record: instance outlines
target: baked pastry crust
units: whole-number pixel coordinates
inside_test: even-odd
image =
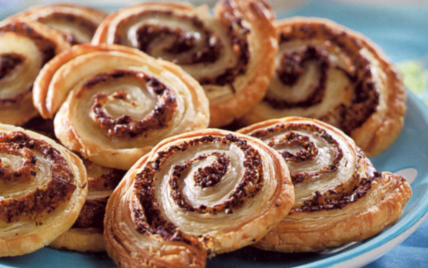
[[[72,153],[50,139],[36,133],[8,125],[0,125],[1,162],[0,191],[1,198],[0,205],[0,256],[16,256],[30,253],[48,244],[58,236],[70,228],[76,220],[83,205],[87,194],[87,182],[86,171],[80,159]]]
[[[103,167],[84,159],[84,163],[88,177],[88,194],[84,205],[79,215],[72,228],[54,240],[49,246],[55,248],[72,250],[86,252],[96,252],[105,251],[105,246],[103,236],[103,222],[107,201],[114,189],[119,183],[125,174],[124,171]]]
[[[352,137],[360,148],[370,157],[377,155],[386,149],[396,140],[402,128],[406,109],[406,94],[400,73],[379,47],[362,34],[353,31],[326,19],[296,17],[275,22],[279,33],[279,51],[276,61],[276,71],[271,80],[270,88],[267,92],[265,99],[241,119],[241,124],[246,125],[273,118],[281,118],[285,116],[302,116],[320,119],[339,128]]]
[[[339,130],[327,124],[317,120],[295,117],[285,117],[287,118],[268,120],[237,131],[259,138],[280,152],[287,162],[295,189],[295,204],[289,215],[282,220],[273,230],[254,246],[261,249],[286,252],[299,252],[316,251],[329,247],[342,245],[350,242],[362,240],[375,235],[396,222],[401,216],[405,206],[411,195],[411,187],[403,177],[386,172],[377,172],[364,154],[349,137]]]
[[[273,64],[277,49],[277,35],[272,23],[274,15],[270,7],[265,1],[257,0],[224,0],[218,2],[214,8],[215,18],[210,15],[208,8],[204,6],[196,8],[187,4],[169,3],[145,3],[127,7],[109,15],[98,28],[92,43],[120,44],[137,48],[152,56],[175,62],[202,84],[210,102],[210,127],[216,127],[225,126],[246,113],[263,98],[274,68]]]
[[[108,201],[106,211],[104,235],[108,254],[120,267],[204,267],[206,256],[231,251],[253,243],[260,239],[286,215],[293,204],[294,197],[293,189],[285,163],[279,154],[258,140],[247,136],[216,129],[207,129],[187,133],[170,138],[161,142],[148,154],[140,159],[127,173]]]
[[[0,23],[0,110],[0,121],[6,124],[21,125],[37,115],[37,113],[32,104],[32,85],[38,73],[44,64],[57,54],[71,47],[65,40],[60,33],[36,22],[5,21]]]
[[[101,252],[105,251],[105,246],[103,238],[103,233],[102,229],[96,228],[72,228],[67,231],[59,236],[53,241],[48,246],[57,249],[63,249],[79,251],[84,252]]]
[[[86,159],[103,166],[126,170],[157,143],[163,139],[180,133],[207,127],[209,118],[209,104],[201,86],[180,68],[172,63],[154,59],[135,49],[116,45],[77,45],[54,59],[41,71],[34,85],[33,97],[35,106],[44,118],[51,118],[59,110],[54,120],[55,134],[66,147],[81,154]]]
[[[72,45],[86,43],[90,43],[96,29],[106,16],[107,14],[99,10],[91,8],[68,4],[58,4],[54,5],[40,6],[30,8],[5,19],[7,20],[27,20],[39,22],[63,33],[67,41],[71,43]]]

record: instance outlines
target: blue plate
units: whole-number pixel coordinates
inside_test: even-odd
[[[425,219],[428,208],[428,160],[428,144],[420,133],[428,133],[428,111],[424,104],[409,92],[409,97],[407,102],[408,110],[405,120],[405,126],[398,140],[386,151],[372,160],[376,168],[381,171],[402,172],[408,178],[412,180],[413,195],[405,208],[402,218],[394,225],[376,236],[361,242],[350,244],[344,247],[320,253],[288,254],[262,251],[249,247],[230,253],[220,255],[208,261],[207,268],[220,267],[224,268],[233,267],[275,268],[284,267],[339,267],[360,266],[374,261],[411,234]],[[116,267],[105,253],[95,254],[86,254],[45,248],[33,253],[18,257],[0,259],[0,268],[5,267],[15,268],[20,267],[61,267],[65,268],[72,267],[92,268],[99,267]],[[313,11],[325,10],[322,14],[350,27],[365,33],[362,29],[352,25],[347,25],[346,20],[338,10],[338,5],[326,2],[318,3],[313,1],[310,8],[307,6],[292,12],[292,15],[315,15]],[[399,50],[385,40],[376,40],[374,33],[371,37],[383,47],[387,46],[386,52],[395,60],[401,59],[395,52]],[[0,10],[0,18],[20,10]],[[115,6],[104,6],[109,12],[119,7]],[[352,8],[356,15],[361,14],[358,9]],[[326,11],[326,6],[331,8]],[[417,49],[410,51],[421,51]]]

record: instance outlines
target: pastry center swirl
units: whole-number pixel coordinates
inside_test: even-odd
[[[214,215],[220,213],[231,214],[234,209],[238,209],[259,192],[264,184],[262,163],[261,156],[256,149],[249,145],[246,140],[242,140],[230,134],[224,137],[206,136],[191,140],[172,146],[165,151],[160,151],[155,159],[146,163],[144,168],[136,177],[135,188],[139,202],[144,209],[144,213],[135,211],[135,217],[139,232],[157,233],[159,228],[173,236],[177,228],[170,222],[163,218],[158,201],[161,197],[155,196],[156,181],[160,179],[156,174],[165,168],[170,169],[168,181],[170,192],[162,193],[171,197],[176,205],[184,211],[200,214]],[[234,189],[228,194],[226,198],[212,205],[203,205],[193,206],[184,195],[183,185],[186,181],[185,177],[190,177],[191,184],[195,184],[203,189],[214,188],[222,183],[221,181],[226,175],[229,169],[241,164],[244,169],[243,175],[238,181]],[[172,157],[176,159],[197,147],[205,147],[209,145],[215,148],[236,146],[244,156],[242,163],[236,163],[224,153],[214,152],[197,156],[180,164],[164,167]],[[189,172],[192,166],[202,161],[210,164],[199,168],[194,172]]]
[[[341,209],[365,196],[371,188],[373,182],[382,177],[381,173],[377,172],[372,173],[364,172],[366,165],[372,165],[366,162],[364,153],[360,150],[356,151],[356,162],[348,159],[344,152],[348,152],[347,148],[348,144],[341,142],[341,137],[328,132],[328,130],[311,123],[279,123],[250,133],[250,135],[260,139],[281,154],[289,166],[292,181],[295,187],[297,200],[291,212],[313,212],[325,210]],[[328,183],[329,187],[324,187],[320,182]],[[350,168],[350,172],[345,171]]]
[[[310,61],[316,61],[319,73],[318,83],[313,88],[306,99],[301,101],[293,102],[285,100],[280,100],[267,96],[265,99],[271,106],[277,109],[282,109],[300,107],[309,107],[317,104],[321,102],[325,94],[326,84],[328,75],[328,71],[330,66],[330,62],[326,54],[322,49],[313,46],[309,46],[304,50],[283,53],[278,68],[276,69],[276,73],[280,81],[287,86],[294,86],[302,75],[306,72],[305,64]]]
[[[42,66],[55,56],[55,51],[57,47],[56,43],[44,36],[24,22],[14,21],[0,27],[0,35],[4,35],[6,39],[11,38],[26,41],[22,43],[30,42],[34,44],[39,53],[31,55],[20,47],[15,48],[13,44],[4,48],[0,55],[0,106],[6,108],[12,107],[30,99],[33,81],[36,77],[39,70]]]
[[[209,166],[203,167],[204,168],[199,168],[197,172],[193,176],[194,182],[195,180],[195,185],[199,186],[203,188],[215,186],[222,178],[226,174],[230,162],[230,158],[224,154],[216,153],[212,153],[212,155],[216,156],[216,160]],[[196,159],[199,160],[205,159],[208,157],[205,155],[201,155]]]
[[[37,165],[38,159],[35,155],[36,152],[47,161],[51,163],[51,172],[52,176],[45,186],[39,187],[33,191],[23,196],[11,198],[5,198],[3,190],[0,202],[0,220],[9,223],[24,220],[32,221],[44,216],[54,211],[60,204],[69,200],[76,187],[74,183],[74,176],[66,161],[59,151],[45,141],[34,139],[21,132],[13,132],[9,133],[0,133],[0,153],[1,157],[0,170],[0,182],[2,190],[6,188],[17,180],[21,183],[25,183],[34,178],[39,170]],[[14,169],[11,165],[14,161],[8,161],[11,155],[23,157],[22,163],[22,167]]]
[[[340,32],[325,26],[319,27],[303,24],[298,24],[282,29],[279,44],[283,51],[279,53],[280,57],[276,67],[276,77],[278,81],[268,91],[264,101],[272,108],[278,110],[289,110],[295,114],[299,115],[299,110],[295,108],[322,109],[322,103],[330,101],[325,98],[327,90],[337,92],[341,91],[340,95],[335,97],[341,100],[339,104],[335,105],[326,113],[317,118],[332,124],[339,128],[349,135],[353,130],[360,127],[377,109],[379,102],[379,93],[376,87],[375,73],[372,71],[370,58],[365,54],[363,45],[359,42],[355,42],[353,37],[344,31]],[[300,96],[298,100],[287,100],[293,96]],[[308,80],[317,80],[315,84]],[[311,70],[311,75],[304,76]],[[344,88],[333,88],[338,86]],[[280,98],[281,95],[288,96]]]
[[[23,56],[16,53],[7,53],[3,54],[0,54],[0,80],[4,78],[10,73],[18,66],[24,62],[25,60]]]
[[[174,93],[165,85],[157,79],[140,72],[120,70],[113,70],[105,73],[99,74],[86,82],[83,88],[90,89],[96,86],[101,88],[103,83],[109,83],[116,79],[125,78],[130,78],[134,79],[140,84],[141,90],[145,89],[154,95],[156,102],[153,109],[149,114],[143,117],[145,106],[140,104],[135,96],[128,92],[119,90],[109,95],[105,93],[96,93],[93,97],[92,113],[91,116],[101,129],[106,129],[109,136],[122,137],[133,137],[141,135],[145,135],[150,131],[166,128],[172,120],[176,112],[177,102]],[[127,112],[133,114],[122,114]],[[142,120],[136,117],[142,117]]]
[[[14,72],[19,72],[18,70],[20,66],[24,65],[25,61],[25,56],[15,53],[5,53],[0,55],[0,83],[2,79],[7,80],[8,77],[14,76]],[[9,93],[7,97],[0,98],[0,104],[3,108],[13,104],[18,103],[28,94],[29,94],[28,90],[24,90],[23,92],[19,92]],[[2,90],[0,87],[0,91]]]
[[[295,172],[292,170],[290,172],[293,184],[301,183],[321,174],[334,172],[338,170],[340,161],[343,157],[343,152],[338,142],[323,129],[311,124],[280,124],[269,128],[256,131],[250,134],[252,136],[264,140],[267,136],[280,135],[269,138],[267,144],[274,149],[279,150],[281,154],[287,162],[294,162],[313,161],[318,155],[320,150],[311,140],[310,135],[324,140],[332,148],[333,156],[331,163],[316,172]]]
[[[92,22],[84,17],[73,14],[60,12],[52,12],[46,16],[40,17],[36,20],[44,24],[52,27],[61,31],[61,29],[68,29],[64,33],[66,40],[73,45],[90,42],[91,38],[94,34],[96,30],[97,25]],[[77,32],[84,33],[86,39],[84,40],[76,35]]]
[[[348,194],[338,192],[334,190],[330,190],[326,193],[323,194],[318,191],[316,191],[312,199],[306,200],[300,208],[295,208],[291,210],[294,212],[314,212],[318,211],[327,210],[341,209],[348,205],[353,203],[364,197],[371,188],[373,181],[374,181],[382,177],[382,172],[374,172],[373,176],[368,177],[359,179],[359,183],[355,185],[350,189]]]
[[[179,54],[188,53],[188,58],[181,57],[178,59],[174,59],[176,64],[183,65],[201,63],[211,63],[216,61],[219,57],[222,46],[215,34],[202,28],[205,38],[205,40],[200,40],[200,36],[196,34],[188,34],[183,29],[177,28],[168,28],[170,27],[151,24],[147,24],[140,27],[137,31],[138,48],[142,51],[153,54],[156,52],[149,50],[151,42],[155,42],[158,39],[168,41],[161,50],[161,52],[171,54]],[[193,17],[192,24],[197,28],[203,27],[202,22]],[[205,47],[201,48],[199,42],[204,41],[207,46]]]
[[[119,22],[114,33],[114,44],[125,44],[129,42],[130,45],[154,57],[159,57],[185,67],[189,65],[201,64],[208,65],[218,64],[221,58],[226,54],[225,50],[231,51],[234,58],[228,62],[236,62],[231,66],[225,66],[224,71],[211,76],[205,76],[197,78],[201,85],[205,85],[209,84],[222,86],[232,84],[237,76],[245,74],[247,70],[250,57],[249,46],[247,38],[250,31],[243,23],[242,17],[234,13],[231,7],[223,13],[222,22],[227,38],[220,38],[219,34],[214,31],[209,27],[198,17],[194,15],[179,15],[169,11],[153,10],[146,10],[128,17]]]
[[[55,56],[56,44],[52,41],[46,38],[42,35],[38,33],[33,29],[23,22],[15,21],[0,27],[0,33],[5,32],[13,32],[19,35],[32,39],[38,48],[42,55],[42,66]]]
[[[310,141],[309,137],[301,135],[295,132],[288,132],[278,139],[271,139],[268,144],[271,147],[275,149],[280,146],[284,145],[286,147],[290,147],[297,146],[303,149],[293,153],[289,151],[284,150],[281,154],[286,161],[301,162],[301,161],[314,160],[318,153],[318,150],[314,143]]]
[[[37,172],[36,161],[37,163],[37,158],[34,153],[30,150],[26,148],[15,148],[8,145],[10,144],[0,144],[0,154],[6,156],[0,158],[0,180],[3,180],[5,182],[23,182],[27,181],[31,179],[31,177],[36,176]],[[8,155],[16,155],[22,157],[23,163],[21,167],[15,170],[13,168],[13,164],[11,160],[6,157]]]

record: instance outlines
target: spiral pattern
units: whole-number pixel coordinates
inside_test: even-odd
[[[352,241],[361,240],[377,234],[400,218],[404,207],[411,195],[410,185],[402,177],[386,172],[376,172],[370,161],[348,136],[339,130],[325,123],[311,119],[295,117],[288,117],[280,119],[265,121],[237,131],[260,139],[281,154],[286,161],[289,168],[295,191],[296,202],[289,215],[255,246],[263,249],[290,252],[315,251],[328,247],[341,245]]]
[[[87,171],[88,179],[88,195],[78,217],[70,230],[56,238],[49,246],[60,249],[66,249],[87,252],[94,252],[105,251],[105,246],[103,236],[103,221],[105,213],[105,209],[108,199],[116,186],[117,186],[125,174],[124,171],[103,167],[84,159],[84,164]]]
[[[115,262],[124,267],[143,265],[162,267],[204,267],[206,254],[221,253],[231,251],[253,243],[260,239],[284,217],[293,205],[293,189],[285,163],[280,156],[267,146],[253,138],[229,132],[212,129],[192,132],[173,137],[158,144],[151,153],[140,159],[128,173],[113,194],[107,204],[104,235],[108,252]],[[127,252],[139,252],[131,255]]]
[[[59,110],[54,122],[56,136],[66,147],[81,153],[83,157],[103,166],[127,170],[136,160],[149,151],[157,143],[167,137],[192,130],[207,127],[209,118],[208,102],[202,88],[196,81],[173,64],[152,58],[136,50],[120,46],[98,45],[100,46],[79,45],[55,58],[42,70],[35,83],[34,102],[43,117],[51,117]]]
[[[0,256],[14,256],[29,253],[42,247],[70,227],[76,219],[86,197],[87,191],[87,185],[86,173],[83,165],[79,159],[64,148],[56,144],[52,141],[38,134],[7,125],[0,125],[0,243]]]
[[[77,44],[90,43],[93,36],[98,26],[106,16],[106,14],[99,10],[74,5],[56,4],[58,5],[40,6],[31,8],[18,13],[6,19],[7,20],[25,20],[36,21],[61,32],[69,43],[73,45]]]
[[[268,80],[273,70],[273,61],[276,51],[276,33],[271,22],[273,15],[269,7],[264,1],[224,0],[217,3],[215,10],[216,18],[212,18],[206,9],[193,7],[185,4],[169,3],[146,3],[124,8],[108,16],[99,27],[93,39],[93,44],[105,43],[110,44],[119,44],[136,48],[154,57],[158,57],[170,61],[179,65],[202,85],[210,101],[211,117],[210,125],[216,127],[226,125],[244,114],[262,98],[267,86]],[[245,105],[238,105],[245,101]]]
[[[369,156],[373,156],[385,150],[398,136],[402,128],[406,107],[405,102],[406,96],[402,80],[396,69],[379,48],[363,36],[328,20],[312,18],[293,18],[276,22],[276,26],[279,32],[279,52],[276,58],[276,70],[270,82],[269,88],[263,101],[259,104],[242,119],[242,124],[250,124],[272,118],[280,118],[286,116],[302,116],[319,119],[339,128],[354,139],[359,147]]]
[[[0,23],[0,122],[8,124],[21,125],[38,114],[32,104],[32,89],[34,81],[42,66],[58,53],[69,48],[69,45],[58,32],[50,29],[41,24],[34,22],[19,22],[17,21],[7,22]]]

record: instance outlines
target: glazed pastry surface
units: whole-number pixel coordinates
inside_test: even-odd
[[[363,240],[380,232],[397,221],[401,216],[405,206],[412,193],[410,186],[403,177],[387,172],[379,172],[375,170],[370,161],[348,136],[341,131],[325,123],[313,119],[294,117],[268,120],[237,131],[260,139],[280,153],[286,161],[289,168],[295,191],[295,204],[288,216],[283,219],[270,233],[257,243],[256,247],[267,250],[287,252],[300,252],[317,251],[328,247],[339,246],[354,241]]]
[[[71,150],[79,152],[82,157],[102,166],[126,170],[161,140],[180,133],[207,127],[209,119],[208,101],[200,85],[180,68],[172,63],[154,59],[135,49],[114,45],[77,45],[54,59],[41,71],[35,83],[33,95],[35,106],[44,118],[51,118],[57,113],[54,120],[55,134],[62,143]]]
[[[4,21],[0,23],[0,122],[5,124],[22,125],[38,114],[32,104],[32,89],[34,81],[43,65],[56,55],[70,47],[69,45],[60,33],[36,22]]]
[[[163,141],[133,166],[108,201],[106,212],[104,235],[108,254],[120,267],[204,267],[207,256],[235,250],[258,241],[286,215],[293,204],[294,197],[292,184],[283,158],[273,150],[256,139],[235,133],[213,129],[207,129],[183,134]]]
[[[96,29],[106,16],[107,14],[99,10],[70,4],[58,4],[54,5],[42,6],[33,7],[13,15],[6,19],[15,20],[24,20],[37,21],[62,33],[67,41],[73,45],[85,43],[90,43]]]
[[[211,16],[207,7],[203,6],[196,8],[187,4],[171,3],[146,3],[128,7],[119,10],[106,18],[97,30],[92,43],[119,44],[136,48],[154,57],[158,57],[175,63],[179,65],[202,85],[209,99],[211,115],[210,126],[215,127],[223,126],[242,116],[253,106],[263,98],[273,71],[273,64],[277,49],[277,35],[272,23],[274,16],[272,11],[266,2],[258,0],[224,0],[217,3],[214,9],[215,17]]]
[[[0,244],[0,257],[15,256],[30,253],[48,244],[71,227],[77,218],[87,195],[87,182],[86,171],[81,160],[75,155],[50,139],[30,131],[8,125],[0,125]]]
[[[378,154],[390,146],[397,138],[402,128],[406,109],[406,94],[401,76],[396,68],[379,47],[362,35],[326,19],[296,17],[277,21],[276,26],[279,36],[279,50],[275,62],[275,72],[270,82],[269,88],[263,100],[241,119],[241,124],[247,125],[273,118],[281,118],[287,116],[301,116],[319,119],[339,128],[354,139],[359,147],[370,157]]]

